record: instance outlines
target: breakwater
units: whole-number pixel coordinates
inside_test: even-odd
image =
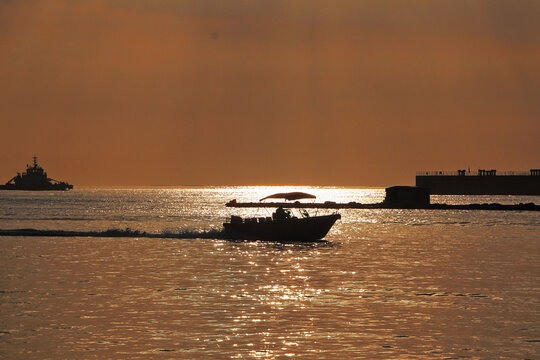
[[[450,204],[437,204],[439,203],[411,206],[402,206],[383,202],[379,203],[364,204],[355,202],[341,203],[332,202],[328,201],[323,203],[310,203],[290,202],[270,202],[266,203],[256,202],[237,202],[233,200],[225,204],[227,207],[248,208],[266,207],[275,208],[279,207],[286,208],[307,208],[330,209],[412,209],[435,210],[487,210],[510,211],[540,211],[540,206],[533,203],[505,204],[494,203],[474,204],[460,204],[456,205]]]

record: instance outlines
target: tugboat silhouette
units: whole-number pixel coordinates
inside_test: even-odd
[[[27,165],[26,171],[22,173],[19,173],[4,185],[0,185],[0,190],[66,190],[73,189],[73,185],[47,177],[47,174],[42,167],[37,164],[37,157],[33,156],[33,166]]]

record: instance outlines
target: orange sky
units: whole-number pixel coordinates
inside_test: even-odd
[[[415,171],[465,168],[528,169],[540,166],[540,2],[535,0],[436,1],[218,0],[0,1],[0,182],[4,183],[29,163],[34,152],[51,177],[81,185],[207,185],[284,184],[381,186],[414,183]]]

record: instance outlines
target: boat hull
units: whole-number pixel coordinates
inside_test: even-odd
[[[287,241],[314,241],[324,238],[335,222],[342,217],[340,214],[331,214],[333,215],[318,216],[303,218],[296,218],[280,220],[234,223],[223,223],[226,236],[231,239],[260,240]]]

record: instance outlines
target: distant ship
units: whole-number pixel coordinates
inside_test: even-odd
[[[27,165],[26,171],[22,173],[19,173],[4,185],[0,185],[0,190],[66,190],[73,189],[73,185],[47,177],[47,174],[42,167],[37,164],[37,157],[33,156],[33,166]]]
[[[532,169],[528,172],[498,172],[495,170],[487,170],[479,169],[475,174],[465,170],[457,170],[456,172],[434,171],[425,171],[417,172],[416,177],[416,186],[430,189],[430,194],[439,195],[540,195],[540,169]]]

